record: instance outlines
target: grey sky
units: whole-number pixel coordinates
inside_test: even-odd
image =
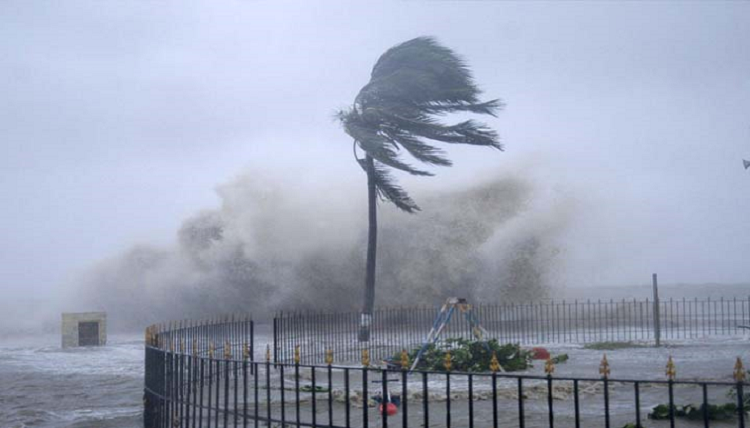
[[[94,262],[140,242],[169,244],[183,219],[218,202],[213,189],[249,167],[316,182],[324,189],[340,183],[361,183],[364,204],[364,176],[352,160],[350,141],[331,117],[335,109],[346,106],[365,82],[376,59],[387,47],[416,36],[433,35],[466,58],[487,96],[503,98],[508,108],[489,123],[500,131],[507,153],[449,147],[455,167],[437,171],[438,177],[405,182],[416,193],[450,183],[465,183],[498,172],[525,174],[579,201],[582,215],[568,235],[571,282],[599,285],[645,282],[651,271],[659,271],[668,282],[750,282],[750,172],[742,170],[741,159],[750,155],[750,3],[609,3],[406,2],[374,4],[293,2],[4,2],[0,4],[0,194],[3,215],[0,272],[1,297],[58,289]]]

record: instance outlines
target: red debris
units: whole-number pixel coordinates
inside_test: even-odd
[[[550,352],[546,349],[542,347],[536,347],[532,348],[532,359],[539,360],[546,360],[550,358],[551,357]]]
[[[387,414],[388,416],[392,416],[396,414],[398,410],[396,405],[392,403],[388,402],[390,403],[386,403],[386,408]],[[379,407],[380,414],[382,415],[383,413],[383,407],[382,403]]]

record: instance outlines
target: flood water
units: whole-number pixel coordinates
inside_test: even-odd
[[[30,338],[4,338],[0,346],[0,427],[15,428],[29,427],[128,428],[141,426],[144,351],[142,335],[110,335],[108,346],[61,349],[59,335],[40,335]]]
[[[29,427],[126,428],[142,426],[143,362],[143,342],[141,334],[125,335],[110,335],[108,345],[103,347],[61,349],[58,335],[45,335],[22,339],[4,339],[0,346],[0,427],[15,428]],[[737,355],[750,363],[750,343],[745,336],[720,339],[706,339],[672,343],[662,348],[633,348],[606,352],[612,368],[612,378],[642,378],[663,379],[667,357],[672,354],[677,365],[679,379],[719,380],[731,381],[733,364]],[[578,345],[550,346],[552,353],[569,353],[570,361],[557,367],[556,376],[570,376],[597,377],[598,364],[603,352],[584,349]],[[651,406],[665,401],[664,390],[645,394],[643,402],[644,414]],[[624,414],[632,412],[631,396],[625,393]],[[725,401],[724,392],[717,390],[711,400]],[[543,364],[537,363],[528,373],[541,374]],[[530,414],[537,405],[529,401]],[[561,412],[566,405],[560,402]]]

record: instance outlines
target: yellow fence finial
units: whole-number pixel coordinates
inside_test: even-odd
[[[501,367],[500,365],[495,351],[493,351],[492,356],[489,367],[492,372],[495,373],[499,371],[500,371]]]
[[[212,340],[209,344],[209,358],[212,359],[213,359],[215,350],[215,347],[213,342]]]
[[[409,357],[408,352],[404,349],[402,349],[400,359],[400,364],[403,370],[405,370],[409,368]]]
[[[673,359],[671,355],[669,355],[668,361],[666,367],[666,375],[669,380],[674,380],[676,375],[676,370],[675,365]]]
[[[248,360],[250,356],[250,347],[248,343],[246,341],[243,346],[243,360]]]
[[[231,359],[232,357],[232,349],[231,345],[229,341],[227,341],[225,342],[224,351],[224,359],[227,360]]]
[[[270,362],[271,360],[271,355],[270,344],[267,345],[266,354],[266,362]]]
[[[546,375],[550,377],[551,377],[555,370],[555,367],[554,362],[551,357],[546,360],[544,370]]]
[[[300,362],[300,345],[296,345],[294,349],[294,362],[295,364],[299,364]]]
[[[362,350],[361,361],[363,366],[365,367],[369,367],[370,363],[370,358],[369,351],[368,349],[364,349]]]
[[[325,352],[325,363],[330,366],[331,365],[333,364],[334,358],[333,350],[329,348]]]
[[[734,372],[733,376],[735,381],[738,382],[744,382],[746,377],[746,372],[743,365],[742,361],[740,357],[737,357],[736,362],[734,368]]]
[[[605,353],[600,363],[599,372],[600,376],[604,379],[608,379],[611,371],[609,363]]]
[[[452,367],[452,357],[450,351],[451,350],[447,350],[445,355],[444,366],[446,370],[446,371],[450,371]]]

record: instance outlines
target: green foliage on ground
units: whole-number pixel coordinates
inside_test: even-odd
[[[421,370],[438,371],[445,371],[445,360],[446,352],[450,349],[451,357],[451,370],[465,372],[490,372],[490,363],[494,352],[503,371],[513,371],[524,370],[531,367],[532,352],[521,348],[519,344],[500,344],[494,339],[487,341],[477,341],[458,338],[445,340],[442,345],[430,344],[425,350],[416,368]],[[415,348],[409,354],[409,361],[413,363],[420,349]],[[402,354],[398,353],[390,359],[395,362],[399,362]]]
[[[707,408],[709,420],[729,420],[734,418],[737,414],[738,407],[735,403],[717,404],[709,404]],[[687,405],[673,405],[674,417],[684,418],[691,420],[703,420],[704,406],[700,405],[689,404]],[[661,404],[654,407],[652,411],[648,415],[649,419],[660,420],[665,420],[669,419],[669,406],[666,404]]]
[[[601,342],[595,342],[584,345],[584,349],[595,350],[614,350],[632,348],[637,348],[646,347],[647,345],[630,342],[610,342],[605,341]]]
[[[733,419],[737,416],[739,409],[735,401],[723,404],[709,404],[707,407],[708,416],[709,420],[729,420]],[[684,418],[690,420],[702,420],[704,416],[704,405],[689,404],[687,405],[674,405],[674,416]],[[659,420],[669,419],[669,406],[666,404],[661,404],[654,407],[652,411],[648,416],[650,419]],[[743,394],[743,404],[745,409],[750,408],[750,394]],[[737,387],[733,387],[727,393],[727,397],[737,400]]]

